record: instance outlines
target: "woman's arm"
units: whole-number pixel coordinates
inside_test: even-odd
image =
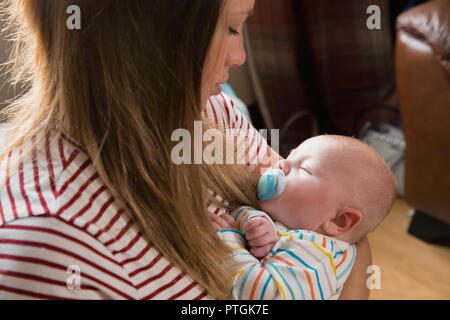
[[[357,252],[357,256],[353,267],[351,273],[346,282],[339,298],[341,300],[367,300],[369,296],[369,290],[366,284],[367,276],[366,270],[372,263],[370,247],[367,237],[366,236],[356,244]]]
[[[19,299],[79,299],[88,300],[111,299],[137,299],[136,289],[130,281],[127,270],[110,258],[111,252],[102,243],[80,228],[69,224],[61,219],[45,216],[33,216],[15,220],[0,227],[0,295],[0,300]]]

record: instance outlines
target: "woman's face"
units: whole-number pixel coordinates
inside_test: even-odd
[[[246,61],[246,55],[243,40],[243,24],[253,11],[255,0],[225,0],[225,4],[220,16],[218,24],[206,59],[202,77],[202,98],[205,103],[210,96],[219,94],[221,92],[220,85],[228,80],[230,67],[241,66]]]

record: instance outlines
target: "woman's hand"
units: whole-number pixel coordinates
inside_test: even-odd
[[[356,244],[357,254],[355,262],[350,275],[345,283],[344,287],[341,294],[339,298],[341,300],[367,300],[369,296],[369,289],[366,283],[368,275],[366,272],[368,265],[369,267],[372,263],[370,247],[367,237],[364,237]]]
[[[234,219],[234,218],[227,214],[218,215],[210,213],[210,215],[211,221],[215,229],[218,230],[231,229],[238,230],[237,226],[237,222]]]

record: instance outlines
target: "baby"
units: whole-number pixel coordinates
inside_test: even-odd
[[[259,298],[281,298],[280,294],[288,290],[294,298],[337,298],[344,283],[350,272],[356,253],[355,246],[350,245],[357,242],[380,223],[392,207],[396,192],[396,183],[387,164],[372,148],[356,139],[342,136],[324,135],[308,139],[290,153],[287,159],[279,162],[275,169],[270,169],[260,177],[258,189],[259,206],[262,211],[243,206],[234,212],[233,216],[213,217],[213,222],[221,237],[230,247],[243,249],[246,245],[254,257],[234,254],[235,259],[230,266],[234,274],[233,297],[240,299],[255,299],[255,292],[261,293]],[[280,277],[272,287],[272,291],[267,287],[258,289],[259,278],[266,273],[267,279]],[[277,272],[270,272],[269,265],[277,266]],[[292,269],[284,273],[280,270],[285,266]],[[298,284],[297,295],[292,287],[294,283]],[[239,271],[246,271],[246,277],[241,277]],[[310,286],[310,291],[304,290],[304,286]],[[316,275],[308,275],[308,270]],[[292,283],[286,279],[291,276]],[[264,258],[260,261],[253,257]],[[327,290],[323,289],[326,281]],[[240,232],[240,238],[235,234]],[[283,282],[287,287],[283,289]]]
[[[284,174],[283,181],[278,177],[278,184],[284,184],[282,192],[269,199],[264,199],[264,190],[261,190],[261,181],[265,176],[261,178],[259,188],[260,208],[274,220],[281,223],[288,229],[303,229],[330,236],[349,243],[355,243],[376,227],[384,218],[392,206],[396,191],[396,183],[387,164],[372,148],[356,139],[342,136],[323,135],[308,139],[290,153],[287,159],[281,161],[276,165]],[[252,254],[260,258],[269,253],[274,243],[278,240],[273,223],[266,214],[247,214],[244,220],[240,215],[235,215],[235,219],[240,222]],[[275,190],[272,194],[281,191]]]

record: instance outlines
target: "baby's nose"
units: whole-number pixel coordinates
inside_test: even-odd
[[[290,171],[290,166],[289,161],[285,160],[281,160],[277,163],[276,167],[283,171],[285,175],[288,175]]]

